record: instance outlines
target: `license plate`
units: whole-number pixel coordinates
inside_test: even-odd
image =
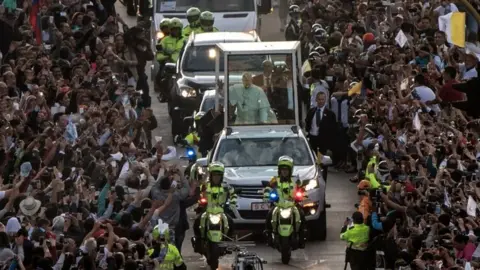
[[[252,211],[268,211],[270,207],[270,204],[268,203],[252,203],[251,206]]]

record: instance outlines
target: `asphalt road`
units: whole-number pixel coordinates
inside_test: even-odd
[[[323,242],[308,242],[305,250],[295,251],[292,255],[292,259],[289,265],[282,265],[280,261],[280,255],[278,251],[268,247],[263,243],[258,243],[256,247],[248,248],[249,251],[257,253],[261,257],[265,259],[268,263],[264,265],[264,269],[274,269],[278,270],[289,269],[339,270],[344,268],[345,243],[339,240],[339,234],[346,217],[351,215],[354,210],[354,204],[358,202],[355,186],[348,181],[349,176],[343,173],[337,173],[329,172],[327,187],[327,203],[331,204],[331,208],[327,209],[327,240]],[[160,104],[153,93],[152,96],[152,108],[157,119],[159,127],[154,132],[154,136],[161,136],[166,145],[172,144],[171,129],[171,123],[167,111],[167,106],[164,104]],[[283,34],[279,30],[279,21],[277,13],[273,13],[262,17],[261,39],[265,41],[279,41],[284,39]],[[193,233],[191,229],[187,233],[182,251],[185,260],[189,270],[205,269],[206,268],[200,255],[194,253],[190,243],[190,239]],[[136,24],[136,18],[127,16],[125,8],[117,1],[117,12],[122,16],[128,25],[132,26]],[[230,255],[222,259],[220,269],[230,269],[232,258]],[[153,92],[153,86],[150,84],[150,91]],[[178,149],[179,156],[182,152],[182,149]],[[193,219],[193,212],[190,217]]]

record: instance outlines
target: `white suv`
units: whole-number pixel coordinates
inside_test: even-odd
[[[208,159],[199,159],[198,163],[203,166],[213,161],[222,162],[225,166],[225,172],[224,181],[234,188],[238,196],[238,208],[226,213],[232,218],[236,229],[263,230],[267,213],[270,208],[270,204],[263,201],[263,192],[264,184],[277,174],[277,161],[280,156],[287,155],[294,159],[294,169],[293,176],[306,184],[306,192],[308,197],[302,204],[306,217],[311,238],[318,240],[326,240],[326,223],[325,182],[322,176],[321,170],[316,163],[316,158],[310,149],[308,142],[303,132],[295,127],[289,128],[284,126],[280,127],[261,127],[249,126],[242,127],[226,128],[220,135],[211,152]],[[332,161],[327,157],[327,164]]]

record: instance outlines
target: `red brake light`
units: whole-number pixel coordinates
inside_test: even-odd
[[[207,199],[205,198],[201,198],[200,200],[200,204],[206,204],[207,203]]]
[[[304,195],[305,194],[301,191],[297,191],[295,194],[295,197],[298,199],[302,199]]]

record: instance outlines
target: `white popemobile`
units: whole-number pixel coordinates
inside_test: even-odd
[[[197,164],[202,167],[214,161],[222,162],[225,166],[225,181],[235,189],[238,196],[238,207],[226,212],[233,220],[236,229],[245,229],[256,231],[264,229],[265,219],[271,204],[263,202],[263,193],[264,183],[277,175],[277,161],[280,156],[288,155],[294,159],[294,169],[293,176],[299,179],[304,185],[308,198],[301,203],[305,213],[310,235],[309,239],[326,240],[326,213],[325,192],[326,185],[321,173],[322,167],[332,164],[329,156],[323,156],[321,162],[317,162],[316,154],[310,148],[304,132],[300,127],[300,115],[298,106],[297,79],[300,62],[300,51],[299,42],[265,42],[249,43],[247,47],[244,43],[217,43],[216,74],[218,82],[216,100],[216,109],[221,109],[219,102],[223,98],[225,111],[225,127],[207,158],[198,159]],[[253,55],[265,58],[264,64],[254,71],[250,68],[247,73],[240,63],[249,62]],[[273,63],[274,69],[273,74],[264,73],[265,63]],[[229,82],[229,78],[234,78],[242,75],[243,81],[242,85]],[[224,55],[222,64],[218,55]],[[218,79],[221,77],[225,78],[223,82]]]

